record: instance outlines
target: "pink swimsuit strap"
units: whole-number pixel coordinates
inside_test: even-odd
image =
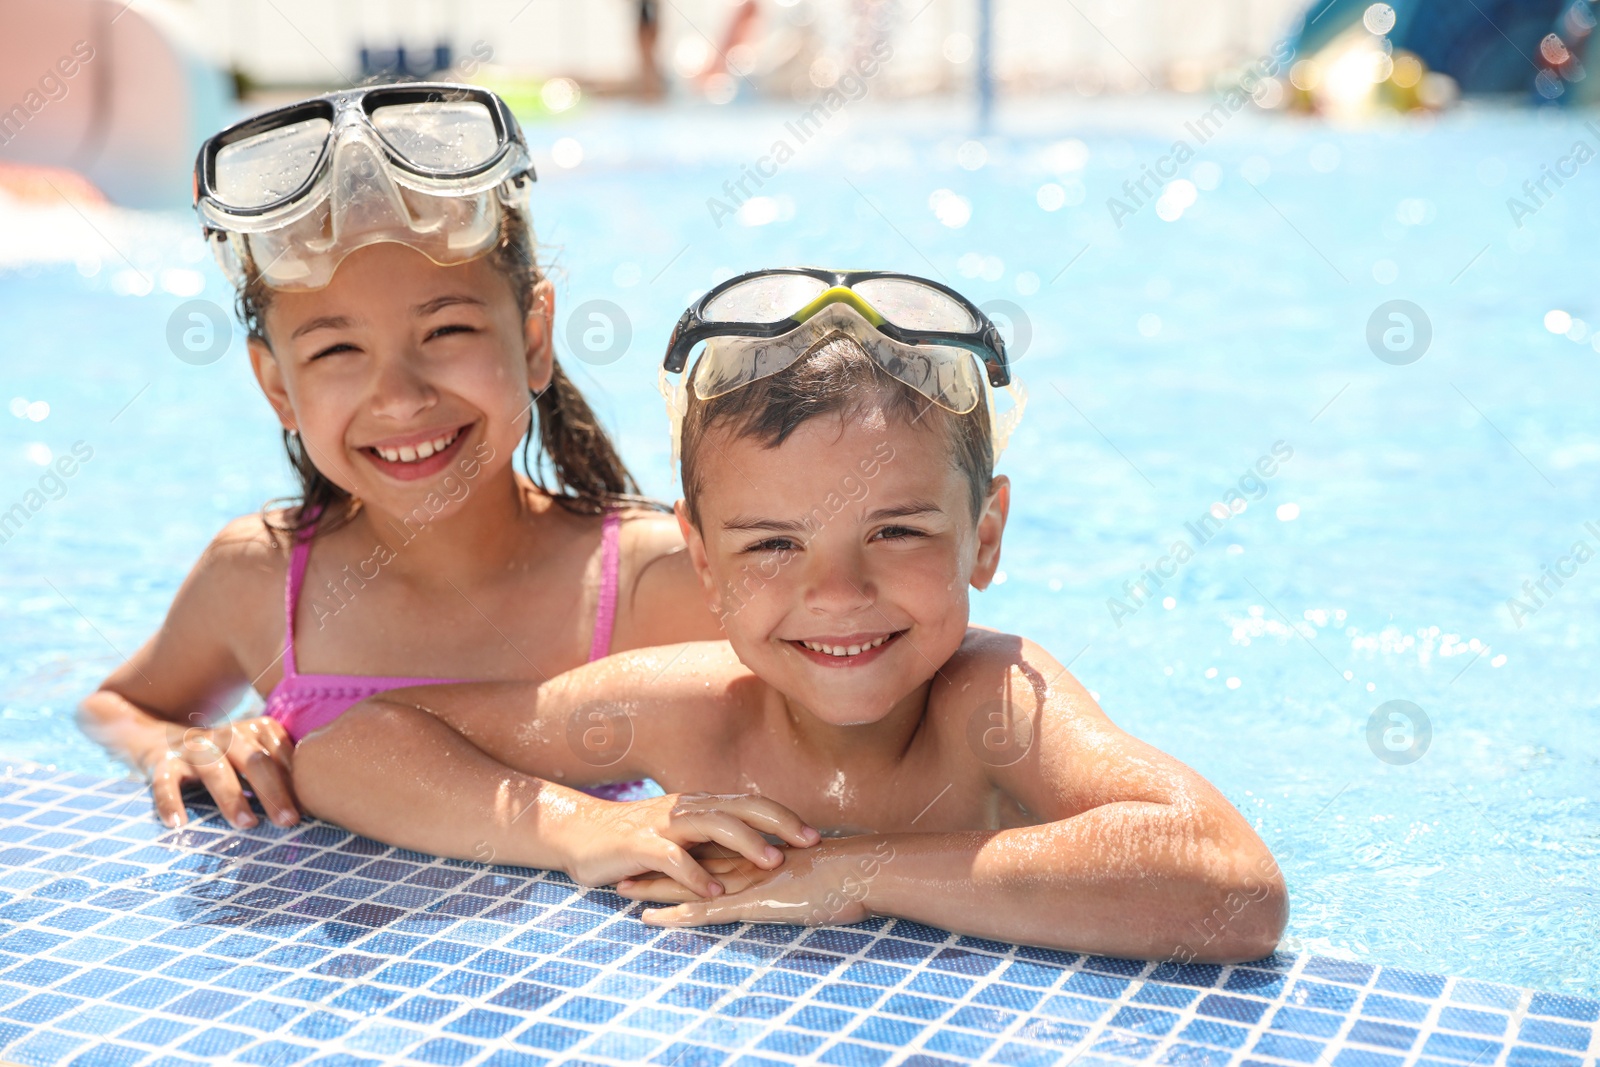
[[[589,657],[589,663],[609,655],[615,622],[620,568],[620,512],[612,508],[605,513],[602,528],[601,584],[597,601],[596,615]]]

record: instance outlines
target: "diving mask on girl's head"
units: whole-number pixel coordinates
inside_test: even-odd
[[[301,290],[325,287],[344,256],[365,245],[390,240],[414,247],[442,266],[463,263],[488,251],[497,242],[503,209],[521,206],[534,175],[523,134],[508,107],[496,94],[477,87],[440,83],[400,83],[327,94],[247,119],[209,138],[201,148],[195,169],[195,206],[221,266],[237,286],[257,277],[274,289]]]
[[[686,310],[674,331],[658,378],[669,409],[675,464],[690,379],[698,399],[709,400],[786,369],[832,333],[855,339],[881,369],[955,415],[970,413],[980,402],[988,403],[994,458],[998,459],[1022,415],[1027,393],[1012,377],[1001,332],[987,316],[961,294],[929,279],[882,271],[841,272],[812,268],[762,270],[739,276],[714,287]],[[703,341],[706,347],[689,374],[675,382],[667,375],[684,371],[691,350]],[[1004,387],[1014,401],[1007,411],[996,410],[993,391]],[[985,390],[977,362],[981,361],[992,389]]]

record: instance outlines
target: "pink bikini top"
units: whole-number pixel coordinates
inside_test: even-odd
[[[292,555],[286,586],[286,628],[282,678],[267,697],[264,714],[279,721],[297,744],[309,732],[335,720],[347,709],[366,698],[395,688],[466,681],[461,679],[328,674],[304,674],[297,672],[294,650],[294,624],[296,609],[309,555],[312,531],[308,529],[298,536]],[[601,583],[589,662],[608,655],[615,620],[620,554],[620,512],[612,510],[605,512],[602,527]]]

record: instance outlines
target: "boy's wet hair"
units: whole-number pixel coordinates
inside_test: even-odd
[[[619,504],[660,508],[665,506],[641,497],[635,480],[583,396],[553,357],[551,383],[532,400],[536,416],[531,422],[522,449],[523,465],[533,483],[568,510],[594,515]],[[294,536],[313,526],[324,531],[337,527],[353,515],[349,494],[318,472],[299,437],[284,430],[284,448],[302,490],[287,514],[288,526],[274,522],[265,507],[262,514],[269,528]],[[487,255],[491,265],[506,278],[524,320],[532,306],[534,287],[545,278],[537,263],[533,233],[525,216],[516,208],[503,209],[498,241]],[[251,339],[267,343],[264,320],[274,292],[256,275],[236,294],[236,312]]]
[[[883,370],[856,339],[840,332],[821,339],[788,368],[710,400],[700,400],[690,387],[681,436],[681,477],[689,519],[699,527],[698,498],[703,486],[698,459],[706,436],[714,427],[724,427],[738,439],[755,439],[768,449],[780,446],[801,424],[825,414],[852,415],[871,405],[880,405],[885,416],[940,435],[947,447],[950,463],[966,477],[974,521],[980,516],[992,482],[994,461],[988,405],[980,402],[972,411],[959,416],[936,404]]]

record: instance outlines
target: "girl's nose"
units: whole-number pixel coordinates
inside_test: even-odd
[[[380,417],[398,422],[407,422],[436,404],[439,395],[419,372],[409,357],[395,357],[379,361],[372,388],[372,413]]]

